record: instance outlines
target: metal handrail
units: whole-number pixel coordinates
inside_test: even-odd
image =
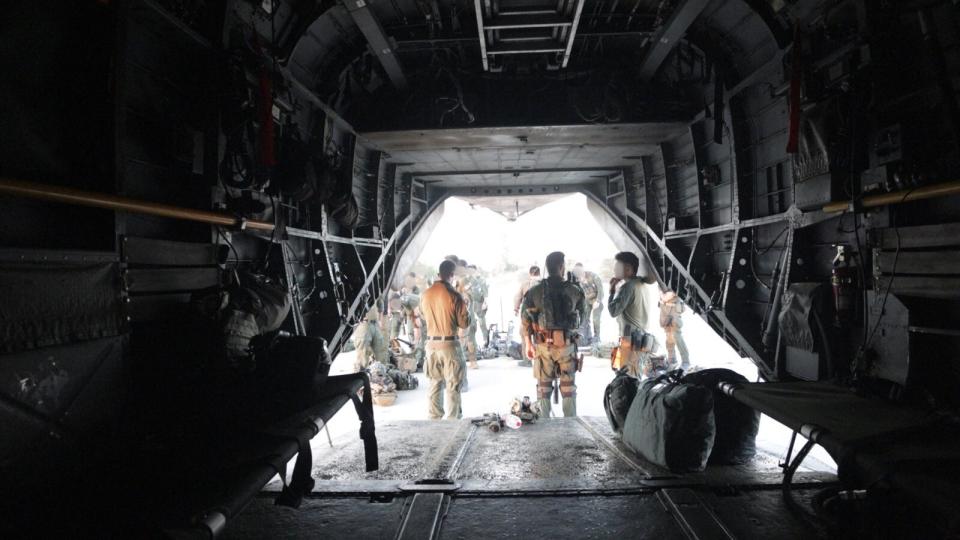
[[[364,283],[358,292],[347,311],[345,318],[328,344],[328,352],[332,358],[340,347],[340,342],[364,299],[369,296],[369,289],[371,289],[375,279],[381,269],[390,249],[396,242],[406,228],[412,222],[412,215],[407,215],[394,229],[393,233],[387,242],[383,246],[381,255],[368,273]]]
[[[274,223],[262,220],[248,219],[227,213],[181,207],[126,197],[46,184],[0,177],[0,193],[9,195],[74,205],[163,217],[247,230],[270,232],[274,231],[276,227]],[[324,234],[304,229],[289,227],[285,229],[288,236],[342,243],[379,247],[383,246],[383,240],[371,238],[350,238]]]

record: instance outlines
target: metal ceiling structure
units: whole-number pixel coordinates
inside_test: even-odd
[[[391,38],[387,36],[379,20],[366,0],[343,0],[343,4],[349,14],[366,39],[373,53],[375,54],[394,87],[398,90],[404,90],[408,84],[402,67],[395,53]]]
[[[678,44],[687,31],[709,3],[709,0],[680,0],[679,4],[674,9],[665,23],[661,25],[651,38],[651,45],[647,51],[642,62],[639,75],[642,80],[651,80],[666,59],[669,54]]]
[[[560,0],[555,4],[541,5],[509,1],[499,2],[492,0],[474,0],[481,56],[484,71],[499,71],[497,56],[507,55],[547,53],[557,59],[549,65],[554,69],[567,68],[579,25],[585,0]]]
[[[458,193],[491,193],[490,188],[505,188],[500,194],[511,195],[519,192],[505,189],[535,185],[539,186],[536,195],[559,186],[568,186],[604,180],[635,164],[641,153],[654,151],[659,141],[682,134],[683,124],[660,123],[656,124],[636,124],[485,128],[363,133],[367,140],[389,154],[389,161],[404,164],[403,170],[432,188],[458,189]],[[536,194],[529,186],[523,193]]]

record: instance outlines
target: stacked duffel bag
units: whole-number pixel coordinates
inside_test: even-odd
[[[719,388],[720,383],[739,384],[749,382],[742,376],[728,369],[708,369],[685,375],[679,370],[640,382],[622,426],[622,441],[647,461],[675,472],[695,472],[704,470],[707,464],[738,464],[750,459],[756,453],[755,440],[759,425],[759,413],[724,394]],[[612,411],[608,410],[608,416],[613,424]]]

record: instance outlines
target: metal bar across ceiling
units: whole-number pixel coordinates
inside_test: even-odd
[[[565,1],[561,0],[555,5],[515,7],[507,6],[492,6],[485,0],[474,0],[482,63],[485,71],[498,71],[500,65],[494,57],[523,54],[541,54],[556,55],[552,64],[555,69],[565,68],[569,62],[583,8],[584,0]]]

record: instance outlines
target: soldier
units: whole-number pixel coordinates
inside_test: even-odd
[[[665,342],[667,353],[667,364],[673,367],[676,363],[675,349],[678,349],[681,359],[681,369],[687,370],[689,366],[688,351],[681,332],[682,324],[681,314],[684,310],[683,302],[673,291],[669,290],[661,294],[660,307],[660,325],[665,333]]]
[[[575,375],[578,370],[577,333],[581,319],[588,317],[590,312],[582,289],[575,283],[564,280],[565,271],[564,256],[563,252],[553,252],[546,257],[547,279],[533,286],[524,296],[521,313],[521,318],[527,358],[534,359],[534,376],[538,382],[538,398],[543,417],[549,417],[551,409],[550,399],[554,383],[559,379],[559,388],[562,399],[562,409],[565,417],[576,416],[576,396]]]
[[[422,327],[422,319],[419,308],[420,299],[419,294],[419,288],[414,286],[411,292],[400,297],[400,304],[404,323],[406,331],[407,342],[415,349],[415,356],[420,364],[423,356],[423,346],[425,342]]]
[[[488,307],[486,302],[486,298],[489,292],[487,284],[481,273],[475,265],[469,265],[472,275],[471,279],[470,296],[471,304],[474,308],[474,313],[476,317],[477,325],[483,339],[485,350],[489,345],[489,329],[486,322],[486,315]]]
[[[407,341],[412,344],[416,343],[419,332],[419,295],[411,292],[400,296],[398,302]]]
[[[399,293],[395,292],[391,292],[388,297],[387,310],[387,322],[386,333],[389,343],[393,343],[401,334],[403,322],[403,317],[401,301],[401,297]]]
[[[463,355],[457,339],[458,329],[468,326],[469,316],[464,298],[450,285],[455,271],[455,265],[452,261],[446,260],[439,265],[439,279],[421,295],[420,309],[425,320],[427,333],[425,373],[430,382],[429,394],[429,418],[434,419],[441,419],[445,413],[441,397],[441,388],[446,387],[447,418],[461,418],[461,385],[465,375]]]
[[[521,285],[514,298],[514,315],[519,316],[523,299],[527,291],[540,281],[541,272],[538,266],[535,265],[530,267],[527,278]]]
[[[467,304],[469,304],[469,298],[465,293],[464,284],[467,263],[465,259],[461,259],[453,253],[445,257],[445,259],[454,263],[454,274],[450,281],[451,286],[458,292]],[[467,392],[469,387],[468,378],[466,374],[466,368],[467,350],[466,346],[462,341],[458,339],[457,344],[460,350],[460,356],[464,363],[463,367],[464,371],[463,380],[461,386],[461,393]],[[458,338],[465,332],[458,330],[457,336]]]
[[[460,273],[455,289],[459,292],[466,302],[469,316],[469,323],[467,327],[461,329],[459,334],[461,347],[462,347],[470,369],[478,369],[477,356],[477,345],[476,338],[477,324],[476,305],[472,300],[471,291],[474,285],[473,272],[466,263],[466,261],[461,259],[458,264],[458,270]]]
[[[620,252],[615,256],[614,275],[610,282],[608,305],[610,315],[618,320],[620,333],[620,340],[613,367],[617,369],[625,366],[631,376],[638,377],[649,356],[645,346],[650,342],[646,339],[647,309],[644,291],[644,279],[637,276],[639,265],[639,258],[631,252]]]
[[[377,324],[378,316],[378,311],[374,308],[369,310],[364,320],[353,329],[352,340],[356,349],[356,355],[354,363],[354,372],[362,371],[375,361],[385,364],[389,359],[386,341]]]
[[[592,318],[583,322],[584,328],[580,335],[587,336],[592,336],[592,343],[599,343],[601,316],[604,308],[602,300],[602,282],[599,276],[593,272],[586,271],[582,263],[577,263],[573,271],[580,285],[583,290],[588,304],[592,310]]]

